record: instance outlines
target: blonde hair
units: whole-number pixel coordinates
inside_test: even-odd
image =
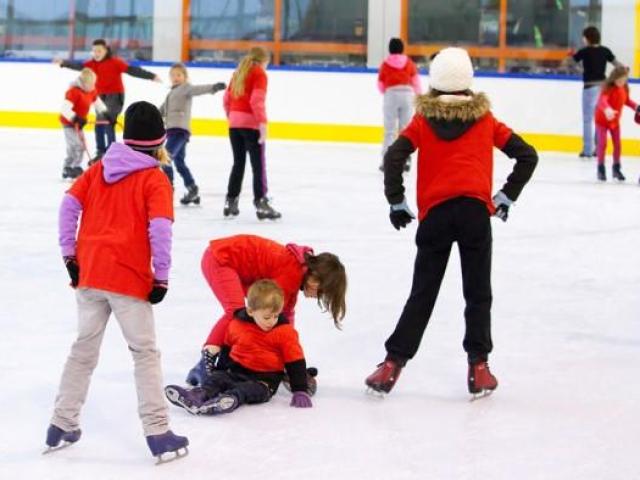
[[[183,73],[184,77],[188,79],[188,72],[186,67],[183,63],[179,62],[174,64],[170,66],[170,71],[174,70],[178,70]]]
[[[94,84],[96,83],[97,77],[94,71],[89,68],[84,67],[81,71],[79,77],[78,77],[80,82],[86,87],[89,83]]]
[[[170,156],[168,152],[164,146],[161,147],[152,152],[152,156],[163,166],[168,166],[171,164],[171,160]]]
[[[611,71],[604,84],[602,88],[605,92],[614,87],[617,80],[621,78],[628,77],[629,75],[629,71],[628,67],[624,66],[617,66]],[[626,83],[624,87],[627,91],[629,90],[628,83]]]
[[[251,285],[247,293],[247,307],[252,310],[260,310],[265,309],[275,313],[276,312],[281,312],[284,304],[284,294],[282,289],[272,280],[265,279],[263,280],[258,280]]]
[[[248,73],[254,64],[261,64],[265,62],[269,59],[269,54],[263,47],[253,47],[241,60],[237,68],[232,77],[231,84],[231,92],[234,97],[239,97],[243,95],[245,91],[245,84]]]

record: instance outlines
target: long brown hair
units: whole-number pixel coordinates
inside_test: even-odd
[[[615,82],[619,79],[624,77],[628,77],[629,73],[628,67],[624,66],[617,66],[611,71],[604,84],[602,88],[605,92],[615,87]],[[627,83],[624,88],[628,91],[629,88]]]
[[[241,60],[237,68],[232,77],[231,84],[231,92],[234,97],[239,97],[243,95],[245,90],[245,83],[248,72],[254,64],[261,64],[269,59],[269,54],[263,47],[252,47],[249,51]]]
[[[336,255],[325,252],[317,255],[306,254],[305,258],[308,269],[305,279],[311,277],[319,282],[318,293],[318,304],[326,311],[330,312],[335,324],[336,328],[341,329],[341,323],[346,313],[346,298],[347,281],[346,272],[344,266]]]

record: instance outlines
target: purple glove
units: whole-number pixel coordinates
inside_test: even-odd
[[[310,395],[306,392],[301,391],[297,391],[293,393],[291,401],[290,406],[297,408],[309,408],[313,406]]]

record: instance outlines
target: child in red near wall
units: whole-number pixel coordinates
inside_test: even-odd
[[[612,177],[617,180],[624,182],[625,178],[621,171],[621,143],[620,120],[624,105],[638,112],[639,106],[629,98],[628,75],[628,67],[618,66],[612,70],[604,84],[597,104],[595,116],[597,147],[597,178],[601,181],[606,181],[605,158],[607,143],[607,134],[611,135],[613,146],[613,154]]]

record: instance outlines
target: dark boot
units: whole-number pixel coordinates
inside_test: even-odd
[[[153,456],[158,458],[158,464],[175,459],[179,458],[188,454],[188,450],[187,448],[189,444],[187,437],[176,435],[170,430],[162,434],[154,435],[150,435],[145,438]],[[162,455],[166,453],[176,453],[175,457],[169,460],[163,460]]]
[[[626,179],[624,175],[623,175],[621,171],[621,167],[620,163],[614,163],[612,167],[612,178],[621,182],[625,181]]]
[[[239,198],[237,197],[227,197],[223,211],[224,216],[227,217],[231,216],[232,217],[239,215],[239,208],[238,204]]]
[[[604,165],[598,165],[597,170],[597,179],[600,181],[605,181],[607,180],[606,176],[605,167]]]
[[[189,189],[179,202],[183,205],[188,205],[193,202],[196,206],[200,204],[200,199],[198,186],[195,184],[187,188]]]
[[[256,214],[258,219],[261,220],[267,219],[271,220],[275,220],[281,218],[281,213],[277,211],[271,206],[267,197],[263,197],[253,202],[256,208]]]

